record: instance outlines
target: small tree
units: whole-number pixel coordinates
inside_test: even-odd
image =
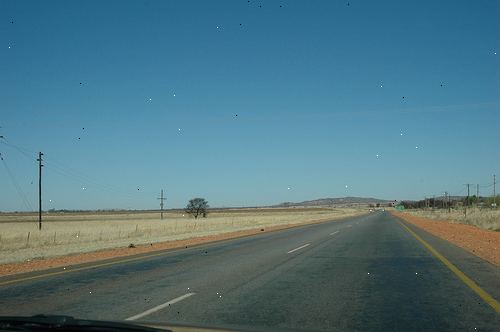
[[[208,210],[209,206],[207,201],[203,198],[194,198],[189,201],[185,209],[185,212],[191,215],[192,215],[196,220],[199,215],[203,215],[204,218],[208,212]]]

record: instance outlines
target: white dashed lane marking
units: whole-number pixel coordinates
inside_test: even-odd
[[[197,293],[188,293],[186,294],[181,296],[162,304],[157,306],[138,314],[125,319],[129,321],[138,319],[146,316],[165,308],[176,303],[196,294]]]
[[[310,243],[303,245],[297,248],[291,250],[287,252],[289,254],[301,249],[302,249],[310,245]]]

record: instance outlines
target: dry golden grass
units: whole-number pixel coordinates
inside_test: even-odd
[[[488,230],[500,231],[500,210],[483,209],[475,208],[467,209],[467,216],[464,212],[464,209],[456,210],[451,210],[451,211],[439,209],[433,210],[414,210],[410,209],[404,211],[407,213],[418,216],[431,219],[446,220],[458,223],[472,225]]]
[[[319,220],[336,219],[363,213],[363,210],[350,208],[336,209],[266,209],[222,210],[208,214],[208,218],[201,218],[195,219],[179,212],[170,212],[164,213],[164,219],[160,220],[158,212],[140,213],[136,212],[111,214],[85,213],[76,213],[52,214],[44,215],[43,230],[38,230],[37,216],[32,215],[0,215],[0,263],[4,263],[51,257],[76,253],[93,251],[101,249],[123,247],[131,243],[142,244],[161,242],[249,229],[262,228],[271,226],[304,223]]]

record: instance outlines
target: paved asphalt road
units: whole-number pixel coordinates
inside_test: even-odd
[[[400,330],[500,331],[500,315],[402,226],[399,219],[385,212],[375,212],[369,215],[291,229],[162,253],[156,256],[98,267],[87,266],[81,270],[16,282],[9,278],[0,278],[0,315],[63,314],[83,318],[109,320],[135,319],[139,321],[182,323],[209,326],[236,327],[253,330],[376,330],[381,331]],[[500,269],[444,241],[406,224],[496,300],[500,300]]]

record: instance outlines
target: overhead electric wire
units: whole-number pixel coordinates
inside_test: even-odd
[[[3,140],[0,140],[0,143],[4,144],[16,150],[25,156],[31,159],[35,152],[25,148],[23,148],[14,144],[9,141],[4,137],[3,136]]]
[[[88,184],[92,185],[100,190],[116,195],[120,195],[125,198],[132,200],[139,199],[138,197],[134,197],[129,194],[109,188],[105,184],[99,183],[82,176],[69,172],[61,167],[57,166],[52,162],[48,162],[45,158],[45,165],[50,166],[47,167],[47,171],[53,172],[65,177],[79,184]],[[85,188],[87,187],[82,187]]]
[[[139,200],[143,198],[133,196],[131,193],[126,193],[126,190],[91,178],[83,173],[68,166],[50,157],[46,156],[44,160],[46,169],[79,183],[88,183],[106,192],[121,196],[130,200]],[[12,143],[3,138],[0,142],[17,151],[34,163],[36,163],[33,156],[35,156],[36,152]],[[141,191],[140,195],[157,195],[153,193]]]
[[[118,194],[129,199],[135,200],[142,199],[138,197],[134,197],[131,193],[128,193],[122,188],[93,179],[83,173],[71,168],[67,166],[63,166],[61,162],[56,161],[52,158],[46,157],[44,162],[55,171],[62,175],[72,178],[76,179],[82,183],[87,183],[92,185],[96,187],[109,193]],[[155,193],[140,192],[141,195],[148,194],[154,195]]]
[[[24,205],[29,211],[33,211],[33,209],[27,197],[16,180],[14,175],[8,166],[1,153],[0,154],[0,158],[15,188],[22,200]]]

